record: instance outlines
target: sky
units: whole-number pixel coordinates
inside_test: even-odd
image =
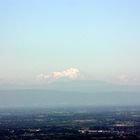
[[[65,78],[69,80],[81,79],[88,80],[97,80],[130,84],[140,84],[140,38],[140,0],[58,0],[25,0],[21,1],[17,0],[0,0],[0,85],[14,84],[16,88],[20,84],[39,84],[43,81],[47,81],[51,82]]]

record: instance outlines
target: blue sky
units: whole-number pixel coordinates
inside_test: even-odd
[[[85,79],[89,78],[109,81],[113,82],[116,80],[120,80],[120,82],[136,83],[140,83],[139,78],[140,80],[140,38],[140,0],[71,0],[26,0],[22,1],[16,0],[0,0],[0,81],[5,83],[12,82],[17,83],[32,82],[38,74],[49,72],[50,73],[54,71],[64,71],[70,68],[75,68],[85,75]]]

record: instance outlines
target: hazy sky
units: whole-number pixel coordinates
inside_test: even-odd
[[[41,77],[45,76],[51,78],[57,75],[58,78],[67,77],[70,79],[77,78],[77,77],[74,72],[83,74],[85,79],[95,79],[111,81],[120,80],[120,82],[140,83],[140,77],[140,0],[21,0],[0,0],[0,83],[7,83],[11,82],[16,83],[25,83],[32,82],[37,76]],[[74,69],[79,71],[70,71]],[[57,71],[56,74],[52,72]]]

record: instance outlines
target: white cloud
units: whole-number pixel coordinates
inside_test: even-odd
[[[118,80],[122,82],[128,82],[129,80],[129,78],[126,74],[122,74],[118,76]]]
[[[47,74],[48,73],[42,73],[37,76],[38,79],[47,80],[57,80],[63,78],[67,78],[71,80],[73,80],[77,79],[80,74],[80,73],[79,69],[75,68],[70,68],[62,71],[58,71]]]
[[[140,84],[140,82],[139,78],[140,80],[139,76],[134,76],[125,74],[121,74],[117,77],[117,81],[124,84],[129,84],[133,85],[136,84],[134,85]]]

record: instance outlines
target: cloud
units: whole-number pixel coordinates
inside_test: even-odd
[[[118,76],[117,79],[120,83],[127,84],[135,85],[140,84],[140,80],[139,76],[135,76],[124,74],[122,74]]]
[[[126,74],[122,74],[118,76],[118,80],[122,82],[128,82],[129,80],[129,78]]]
[[[48,74],[46,73],[42,73],[37,76],[38,79],[47,80],[45,81],[49,80],[47,81],[53,80],[57,80],[63,78],[67,78],[71,80],[73,80],[77,79],[80,74],[80,73],[79,69],[75,68],[71,68],[61,71],[56,71]]]

